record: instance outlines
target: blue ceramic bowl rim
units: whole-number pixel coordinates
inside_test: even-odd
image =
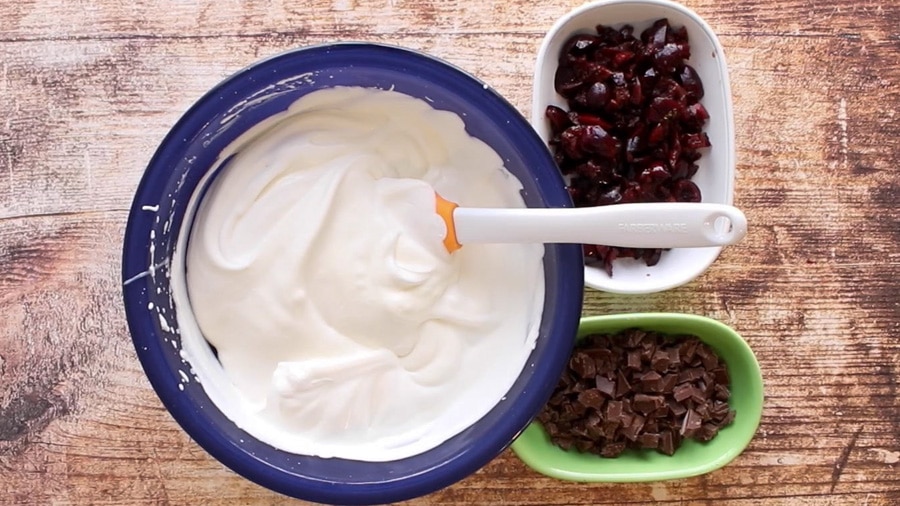
[[[583,301],[583,259],[580,245],[558,245],[558,286],[565,288],[558,295],[552,333],[541,338],[568,344],[548,348],[541,361],[552,365],[530,377],[522,397],[510,408],[506,418],[475,447],[467,448],[424,472],[382,482],[349,484],[308,479],[273,466],[258,458],[248,458],[233,441],[192,417],[197,407],[179,393],[172,382],[161,351],[161,339],[147,322],[147,312],[127,285],[122,288],[127,322],[138,357],[152,386],[168,411],[191,438],[214,458],[245,478],[282,494],[323,503],[360,504],[401,501],[436,491],[472,474],[502,452],[527,426],[549,397],[573,345]],[[518,110],[486,84],[457,67],[427,54],[396,46],[364,42],[344,42],[301,47],[256,62],[221,81],[195,102],[170,130],[154,154],[138,185],[128,218],[123,244],[122,279],[126,280],[146,265],[147,237],[152,225],[142,212],[142,203],[159,197],[159,190],[165,187],[166,160],[171,160],[170,150],[178,151],[205,124],[217,98],[244,80],[262,76],[285,60],[309,54],[353,49],[396,54],[396,58],[415,59],[420,63],[443,68],[448,80],[458,86],[481,86],[491,96],[490,100],[507,109],[509,122],[534,154],[552,162],[549,151]],[[563,187],[551,193],[549,205],[571,208],[571,200]]]

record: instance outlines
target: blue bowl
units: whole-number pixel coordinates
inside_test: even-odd
[[[522,373],[504,399],[480,421],[431,451],[401,460],[377,463],[303,456],[280,451],[240,430],[216,408],[198,382],[182,383],[180,374],[190,368],[182,360],[174,305],[170,293],[168,271],[178,235],[186,225],[183,219],[190,199],[223,148],[254,125],[283,110],[300,97],[317,89],[342,85],[390,89],[430,100],[434,108],[453,111],[462,117],[470,134],[488,143],[505,161],[506,167],[522,181],[524,201],[531,207],[572,207],[572,203],[547,148],[518,111],[485,84],[453,66],[423,54],[397,47],[360,43],[347,43],[304,48],[284,53],[252,65],[223,81],[192,106],[164,139],[143,175],[132,205],[125,232],[123,258],[124,302],[130,331],[139,358],[151,384],[172,416],[199,445],[230,469],[267,488],[299,499],[336,504],[363,504],[395,502],[431,493],[466,477],[500,454],[529,423],[550,396],[574,343],[582,304],[583,282],[582,252],[579,245],[546,245],[544,261],[546,296],[539,339]],[[162,310],[167,318],[161,323],[158,312]]]

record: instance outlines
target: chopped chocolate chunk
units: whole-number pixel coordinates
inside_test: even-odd
[[[667,399],[667,404],[670,412],[674,417],[679,418],[685,413],[686,409],[684,405],[673,398],[669,398],[671,399]]]
[[[642,365],[641,362],[641,354],[640,350],[632,350],[628,352],[627,359],[626,368],[636,370],[640,370]]]
[[[626,378],[623,372],[621,370],[617,372],[616,388],[615,397],[620,398],[631,391],[632,387]]]
[[[703,421],[707,421],[711,419],[710,410],[710,403],[702,403],[698,405],[693,408]]]
[[[561,435],[553,439],[555,444],[564,450],[568,451],[573,447],[574,443],[574,439],[567,436]]]
[[[589,377],[594,377],[596,374],[596,368],[594,360],[588,355],[582,352],[576,351],[571,359],[570,358],[569,366],[575,374],[582,378]]]
[[[688,339],[683,342],[679,350],[681,356],[684,363],[688,364],[692,363],[694,357],[699,344],[699,340]]]
[[[673,392],[673,390],[677,384],[678,374],[676,373],[670,373],[662,376],[660,383],[660,391],[664,393],[669,394]]]
[[[620,426],[620,423],[618,419],[614,420],[605,420],[601,430],[605,437],[610,440],[614,439],[618,430]]]
[[[669,357],[670,365],[677,367],[681,365],[681,361],[680,357],[679,348],[674,346],[667,348],[667,352]]]
[[[663,391],[661,387],[661,376],[655,371],[650,371],[639,376],[638,379],[644,392],[658,393]]]
[[[563,449],[594,453],[606,457],[616,457],[629,448],[645,448],[669,455],[675,452],[686,438],[708,441],[715,437],[721,428],[733,421],[735,413],[726,402],[730,396],[727,382],[720,381],[728,378],[726,366],[709,347],[693,336],[668,336],[658,333],[630,329],[615,335],[590,335],[581,340],[548,403],[537,417],[553,442]]]
[[[577,398],[578,402],[589,408],[601,409],[605,399],[598,389],[589,389],[580,393]]]
[[[705,392],[703,389],[696,387],[691,387],[692,391],[691,392],[691,400],[696,404],[700,404],[705,402],[707,397]]]
[[[548,402],[549,405],[554,406],[559,406],[567,399],[567,395],[564,391],[560,391],[553,394]]]
[[[643,331],[635,329],[627,333],[622,341],[622,345],[627,348],[632,349],[640,347],[644,339],[647,335],[647,333]]]
[[[638,443],[644,448],[651,449],[655,449],[659,446],[660,438],[659,434],[655,433],[644,433],[638,436]]]
[[[681,435],[689,438],[694,436],[703,423],[700,415],[694,410],[690,409],[686,411],[680,430]]]
[[[575,439],[575,446],[577,450],[583,453],[589,452],[593,448],[593,444],[590,440],[586,439]]]
[[[680,403],[691,397],[694,387],[689,383],[683,383],[676,386],[673,390],[673,396],[674,400]]]
[[[574,435],[579,437],[579,440],[589,440],[588,432],[583,424],[577,423],[572,426],[570,433]]]
[[[628,424],[623,426],[622,433],[625,437],[631,441],[636,441],[642,430],[645,424],[646,418],[638,414],[632,416]]]
[[[678,383],[683,383],[696,381],[702,377],[704,370],[700,367],[691,367],[693,368],[686,369],[679,373],[678,378]]]
[[[666,418],[669,414],[669,410],[667,406],[659,407],[648,415],[652,418]]]
[[[607,420],[616,422],[620,422],[622,414],[624,410],[624,403],[621,401],[610,401],[607,403],[606,416]]]
[[[579,393],[587,389],[587,385],[583,381],[579,381],[572,386],[571,389],[574,392]]]
[[[657,350],[652,356],[651,361],[651,365],[652,369],[660,373],[664,372],[669,368],[670,362],[669,354],[662,350]]]
[[[641,348],[641,356],[644,361],[649,363],[657,349],[656,345],[653,341],[647,340],[642,343]]]
[[[712,423],[704,423],[694,437],[700,441],[707,442],[714,438],[717,434],[719,429],[718,426]]]
[[[701,376],[699,380],[698,386],[706,393],[707,389],[710,396],[714,393],[714,386],[716,383],[712,374],[707,371],[704,371]]]
[[[575,418],[582,416],[587,411],[585,406],[576,402],[571,404],[572,410],[571,408],[570,414]]]
[[[673,455],[675,450],[674,439],[671,431],[666,431],[662,433],[661,432],[660,437],[659,450],[663,453],[667,455]]]
[[[612,352],[606,348],[598,348],[596,347],[585,350],[585,353],[594,360],[597,375],[605,375],[615,371],[616,365]]]
[[[614,397],[615,389],[615,382],[601,375],[595,376],[595,381],[596,389],[605,395],[610,398]]]
[[[727,403],[720,401],[714,401],[710,410],[712,418],[719,421],[724,420],[725,418],[731,410]]]
[[[665,400],[663,396],[657,395],[652,396],[644,394],[636,394],[633,401],[634,409],[639,412],[646,415],[651,413],[663,406],[665,406]]]
[[[712,350],[705,346],[697,347],[697,353],[701,358],[703,367],[708,370],[712,370],[716,368],[719,364],[719,358]]]
[[[560,384],[565,386],[566,389],[571,388],[577,381],[573,375],[568,371],[564,371],[560,381]]]
[[[685,439],[685,438],[681,436],[679,432],[677,427],[673,427],[671,431],[674,445],[676,449],[682,444]]]
[[[623,442],[612,442],[603,446],[599,454],[604,457],[616,457],[620,455],[626,448],[626,444]]]
[[[713,371],[713,375],[714,379],[717,384],[726,385],[730,384],[730,379],[726,369],[723,367],[719,367]]]

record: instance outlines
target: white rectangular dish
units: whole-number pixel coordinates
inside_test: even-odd
[[[552,135],[544,113],[550,104],[568,110],[565,98],[555,92],[554,81],[560,53],[567,40],[573,35],[595,33],[597,24],[619,27],[630,23],[637,35],[660,18],[667,18],[673,27],[686,26],[691,46],[691,56],[688,62],[697,72],[703,82],[705,93],[701,102],[711,116],[704,129],[712,145],[698,161],[699,169],[692,179],[701,190],[703,203],[732,204],[735,172],[735,143],[731,93],[725,56],[717,36],[706,22],[690,9],[668,0],[601,0],[578,7],[557,21],[547,34],[538,52],[533,89],[532,125],[546,143]],[[599,266],[585,266],[585,285],[606,292],[633,294],[658,292],[686,284],[706,271],[719,255],[721,247],[681,248],[664,251],[657,265],[649,267],[641,261],[625,258],[615,260],[612,278]]]

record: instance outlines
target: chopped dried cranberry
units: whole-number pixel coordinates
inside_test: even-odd
[[[674,184],[673,193],[679,202],[700,202],[701,198],[701,193],[699,189],[693,181],[686,179],[681,179]]]
[[[582,128],[580,141],[582,148],[585,152],[593,154],[608,159],[615,159],[619,146],[619,142],[602,127],[598,125],[589,125]]]
[[[635,154],[639,152],[642,148],[644,143],[643,142],[640,133],[637,132],[628,139],[626,147],[626,160],[630,162],[634,162],[635,158]]]
[[[664,141],[668,136],[668,123],[657,123],[653,128],[648,139],[649,145],[653,146],[658,145]]]
[[[652,26],[644,31],[641,35],[641,40],[648,50],[648,54],[652,54],[659,51],[666,42],[669,25],[668,21],[665,19],[659,19]]]
[[[654,123],[664,121],[669,121],[683,116],[685,110],[678,101],[667,97],[657,97],[652,100],[647,116],[647,120]]]
[[[614,176],[614,171],[609,163],[605,163],[601,160],[588,160],[588,161],[575,167],[576,173],[598,183],[605,181],[610,181]]]
[[[668,158],[667,159],[669,166],[673,168],[677,165],[677,163],[681,156],[682,148],[680,138],[676,137],[671,140],[668,153],[667,154]]]
[[[629,91],[632,105],[640,105],[643,101],[643,90],[641,81],[637,78],[632,78],[629,85],[630,86]]]
[[[684,44],[688,44],[689,38],[687,30],[685,26],[683,26],[676,28],[672,29],[671,27],[667,34],[667,42],[675,42]]]
[[[673,73],[681,63],[690,57],[690,47],[683,44],[673,43],[667,43],[657,52],[653,55],[654,63],[657,67]]]
[[[551,105],[547,107],[545,114],[549,121],[551,126],[551,130],[554,135],[558,135],[569,126],[571,125],[568,115],[564,110],[556,106]]]
[[[655,96],[669,98],[679,102],[686,103],[687,91],[676,81],[670,77],[663,77],[658,80],[654,89]],[[661,73],[661,75],[671,75],[668,73]]]
[[[700,129],[702,126],[709,118],[708,112],[700,102],[689,105],[685,110],[685,122],[691,127],[695,129]]]
[[[579,125],[595,125],[600,126],[609,131],[613,127],[610,123],[599,116],[589,113],[569,112],[569,118],[572,124]]]
[[[617,28],[601,25],[596,27],[596,34],[575,35],[564,45],[555,77],[556,90],[567,100],[568,112],[554,106],[548,107],[546,113],[553,134],[549,142],[560,170],[569,177],[569,192],[578,207],[634,202],[701,201],[699,188],[688,180],[698,171],[699,150],[709,147],[709,137],[702,131],[710,115],[700,101],[705,93],[697,71],[687,63],[691,50],[686,28],[670,26],[667,19],[659,19],[636,37],[633,27],[627,25]],[[660,260],[661,250],[597,246],[585,249],[586,263],[598,263],[611,274],[613,260],[622,257],[638,258],[652,266]]]
[[[565,155],[571,159],[579,159],[583,158],[583,153],[580,145],[581,135],[581,130],[585,127],[578,126],[574,126],[567,129],[560,134],[560,145]]]
[[[641,194],[642,196],[641,188],[639,184],[635,182],[628,182],[625,187],[622,193],[622,198],[620,203],[637,203],[641,202]]]
[[[659,75],[654,68],[650,67],[639,77],[642,85],[642,89],[649,92],[655,89],[657,84],[659,80]]]
[[[580,74],[574,67],[567,65],[560,65],[556,71],[554,84],[557,91],[564,96],[568,96],[582,86],[584,82],[583,78]]]
[[[689,65],[685,64],[678,75],[679,80],[682,86],[686,91],[689,98],[695,102],[703,98],[704,94],[704,89],[700,78],[695,69]]]
[[[685,142],[685,146],[691,149],[699,149],[706,148],[712,146],[706,133],[700,133],[698,134],[689,134],[684,136]]]
[[[618,187],[613,187],[602,193],[597,197],[595,201],[595,205],[599,206],[616,204],[622,201],[622,196]]]
[[[661,183],[672,176],[663,164],[656,164],[643,170],[638,179],[641,185],[653,185]]]
[[[594,82],[586,92],[585,101],[590,108],[595,110],[602,111],[605,106],[611,98],[608,87],[603,82]]]
[[[601,40],[598,36],[580,34],[569,39],[564,47],[562,57],[567,58],[583,56],[600,45]]]
[[[652,266],[656,265],[659,261],[661,257],[662,249],[646,249],[643,253],[642,258],[648,266]]]
[[[605,45],[617,45],[625,41],[627,38],[623,33],[610,26],[602,25],[596,25],[596,31]]]

